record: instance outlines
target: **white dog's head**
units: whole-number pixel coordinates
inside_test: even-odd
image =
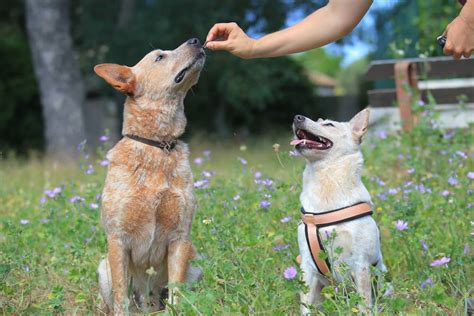
[[[362,137],[367,131],[369,120],[369,109],[367,108],[357,114],[348,122],[339,122],[328,120],[318,119],[316,122],[302,115],[296,115],[294,118],[293,129],[295,138],[291,143],[304,157],[310,161],[333,159],[359,152]]]

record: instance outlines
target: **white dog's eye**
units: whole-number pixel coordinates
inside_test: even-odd
[[[155,60],[155,62],[162,60],[164,57],[164,56],[165,55],[161,54],[157,56]]]
[[[334,127],[335,126],[331,123],[326,123],[322,125],[325,126],[330,126]]]

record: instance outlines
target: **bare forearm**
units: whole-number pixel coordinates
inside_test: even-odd
[[[304,51],[323,46],[339,39],[351,32],[354,27],[358,24],[372,3],[372,0],[331,0],[328,5],[316,11],[300,22],[286,29],[273,33],[267,35],[255,41],[253,47],[251,58],[268,57],[275,57]]]

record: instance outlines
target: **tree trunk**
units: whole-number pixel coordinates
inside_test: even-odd
[[[40,91],[43,115],[46,129],[45,134],[48,154],[57,159],[73,158],[77,155],[75,151],[76,145],[85,139],[85,134],[83,114],[83,105],[85,97],[77,56],[73,48],[70,32],[69,7],[69,0],[25,0],[27,29],[35,72]]]

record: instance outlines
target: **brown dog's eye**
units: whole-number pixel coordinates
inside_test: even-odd
[[[323,124],[323,126],[330,126],[334,127],[335,126],[331,123],[325,123],[327,124]]]
[[[155,62],[162,60],[164,57],[164,56],[165,55],[161,54],[157,56],[155,60]]]

